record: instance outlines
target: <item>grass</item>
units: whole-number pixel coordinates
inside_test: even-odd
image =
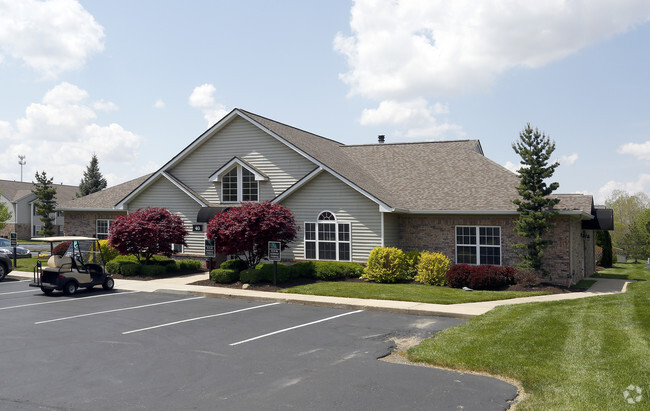
[[[527,396],[517,407],[522,410],[553,409],[587,409],[650,409],[650,282],[642,281],[630,284],[627,293],[558,302],[535,303],[498,307],[488,313],[446,330],[410,349],[408,353],[409,360],[461,370],[470,370],[513,378],[520,382]],[[603,274],[617,274],[631,278],[650,279],[650,271],[637,264],[619,264],[613,269],[606,270]],[[644,391],[641,402],[629,405],[626,401],[623,393],[629,385],[639,386]]]
[[[20,271],[33,272],[34,266],[35,268],[36,263],[39,259],[37,258],[31,257],[33,258],[23,258],[17,259],[17,266],[13,268],[16,271]],[[40,259],[45,264],[47,263],[47,259]],[[13,258],[12,260],[12,265],[13,263]]]
[[[365,282],[320,282],[312,284],[296,286],[281,290],[281,292],[301,294],[355,298],[421,302],[425,303],[450,304],[489,301],[549,294],[545,292],[495,291],[474,291],[470,292],[452,288],[413,284],[384,284]]]

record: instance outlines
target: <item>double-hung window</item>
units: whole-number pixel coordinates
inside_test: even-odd
[[[324,211],[320,213],[316,222],[306,222],[304,232],[305,259],[324,260],[351,261],[351,228],[350,223],[339,222],[334,214],[328,211]]]
[[[239,165],[234,167],[222,176],[222,196],[223,202],[233,202],[254,201],[258,201],[259,195],[259,185],[255,178],[255,174],[244,167]]]
[[[111,220],[107,219],[97,219],[96,222],[96,238],[99,239],[107,239],[110,233],[110,228]]]
[[[484,264],[501,265],[501,238],[500,227],[466,226],[456,226],[456,262],[460,264]]]

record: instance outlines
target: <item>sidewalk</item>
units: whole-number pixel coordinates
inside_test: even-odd
[[[631,281],[611,279],[593,279],[597,281],[588,291],[528,297],[505,300],[456,304],[433,304],[414,302],[319,296],[270,292],[207,286],[190,285],[191,283],[208,278],[208,272],[191,275],[147,281],[119,279],[115,281],[115,289],[122,290],[148,292],[163,292],[222,298],[228,298],[268,302],[279,302],[293,304],[313,305],[340,308],[391,312],[416,315],[439,316],[462,318],[471,318],[486,313],[495,307],[503,305],[566,300],[613,294],[625,292],[627,285]],[[9,274],[11,276],[31,279],[33,274],[26,272],[14,271]]]

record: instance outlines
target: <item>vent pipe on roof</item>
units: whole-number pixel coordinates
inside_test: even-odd
[[[385,141],[385,135],[378,135],[378,142],[379,144],[383,144]]]

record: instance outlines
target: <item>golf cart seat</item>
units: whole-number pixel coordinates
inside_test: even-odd
[[[65,256],[53,255],[48,259],[46,271],[67,272],[72,271],[72,258]]]

